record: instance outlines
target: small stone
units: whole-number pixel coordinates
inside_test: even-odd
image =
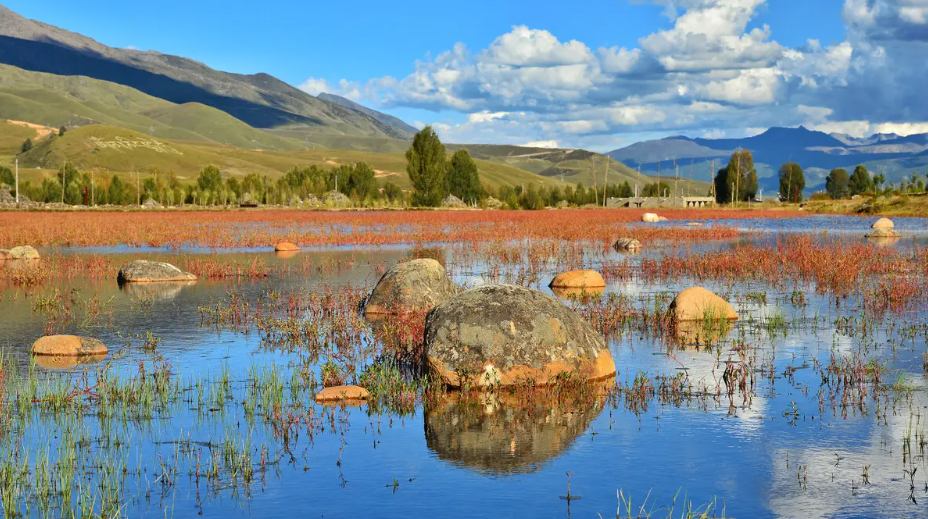
[[[601,274],[592,270],[576,270],[562,273],[557,275],[551,282],[549,286],[555,288],[602,288],[606,286],[605,282]]]
[[[634,251],[642,249],[642,245],[639,240],[632,238],[619,238],[614,245],[615,250],[627,250]]]
[[[109,352],[104,344],[98,339],[68,335],[52,335],[50,336],[44,336],[35,341],[32,347],[32,352],[35,355],[54,356],[94,356],[105,355]]]
[[[182,271],[172,264],[161,262],[156,262],[145,260],[136,260],[124,266],[119,270],[117,281],[121,284],[124,283],[143,283],[177,281],[196,281],[196,276],[192,274]]]
[[[301,251],[300,247],[299,247],[294,244],[290,242],[281,242],[275,245],[275,251],[280,252],[292,252]]]
[[[690,321],[699,321],[717,319],[734,321],[738,319],[738,315],[730,303],[712,292],[702,287],[691,287],[679,293],[670,305],[669,310],[677,322]]]
[[[660,217],[657,214],[653,213],[645,213],[641,216],[641,220],[642,222],[651,223],[656,223],[660,221]]]
[[[324,388],[315,395],[316,402],[331,402],[349,400],[367,400],[369,397],[369,393],[365,388],[354,385],[344,385],[340,386],[335,386]]]

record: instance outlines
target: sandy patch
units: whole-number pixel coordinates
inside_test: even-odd
[[[39,139],[52,133],[54,130],[49,128],[44,125],[36,124],[23,121],[11,120],[7,120],[8,123],[14,124],[26,127],[35,130]]]

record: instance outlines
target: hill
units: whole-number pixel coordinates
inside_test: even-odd
[[[326,93],[322,93],[317,96],[320,99],[340,105],[370,116],[376,120],[388,126],[404,132],[409,136],[413,135],[418,131],[416,128],[393,116],[376,111],[343,97],[337,95]]]
[[[291,125],[306,126],[325,133],[374,137],[409,138],[408,132],[381,122],[367,111],[363,112],[312,96],[267,74],[262,73],[247,75],[218,71],[191,59],[154,52],[112,48],[101,44],[90,38],[20,16],[0,5],[0,63],[31,71],[49,73],[61,76],[84,76],[132,87],[151,96],[177,104],[198,103],[216,108],[256,128],[273,128]]]

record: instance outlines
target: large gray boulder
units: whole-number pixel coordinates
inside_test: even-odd
[[[425,335],[425,354],[431,373],[452,388],[470,384],[482,386],[508,386],[531,382],[540,385],[555,384],[559,377],[568,376],[573,379],[594,380],[612,377],[616,371],[615,364],[602,336],[578,315],[553,297],[536,290],[510,285],[488,285],[463,292],[436,307],[427,317]]]
[[[457,289],[440,263],[434,259],[424,258],[398,263],[384,274],[370,295],[365,305],[365,315],[379,315],[418,311],[428,311],[457,293]]]
[[[187,282],[192,281],[196,281],[196,276],[190,273],[182,271],[172,264],[145,260],[136,260],[123,266],[119,271],[117,280],[120,284],[127,283],[177,282],[182,281]]]

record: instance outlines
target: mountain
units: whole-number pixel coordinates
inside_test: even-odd
[[[305,126],[324,133],[369,137],[410,138],[409,131],[385,124],[371,114],[312,96],[267,74],[262,73],[247,75],[218,71],[191,59],[154,52],[108,47],[90,38],[20,16],[0,5],[0,63],[35,72],[42,72],[63,76],[83,76],[128,86],[150,95],[176,104],[197,103],[219,109],[255,128],[275,128],[291,126]]]
[[[825,178],[831,169],[842,167],[849,169],[863,163],[872,171],[883,171],[890,182],[897,182],[921,167],[928,157],[922,158],[928,150],[928,134],[901,136],[894,134],[877,134],[860,138],[837,133],[831,134],[800,127],[796,128],[775,127],[755,136],[738,139],[710,139],[679,136],[641,142],[607,153],[610,157],[652,174],[659,168],[664,171],[671,171],[675,164],[682,169],[698,164],[701,170],[716,169],[723,167],[734,150],[741,148],[750,150],[753,154],[761,187],[773,191],[778,189],[777,171],[780,165],[788,161],[799,163],[806,172],[808,192],[823,189]]]
[[[337,104],[367,115],[382,123],[405,133],[410,136],[414,135],[418,130],[414,127],[397,118],[366,107],[348,99],[334,94],[322,93],[316,97],[322,100]]]

